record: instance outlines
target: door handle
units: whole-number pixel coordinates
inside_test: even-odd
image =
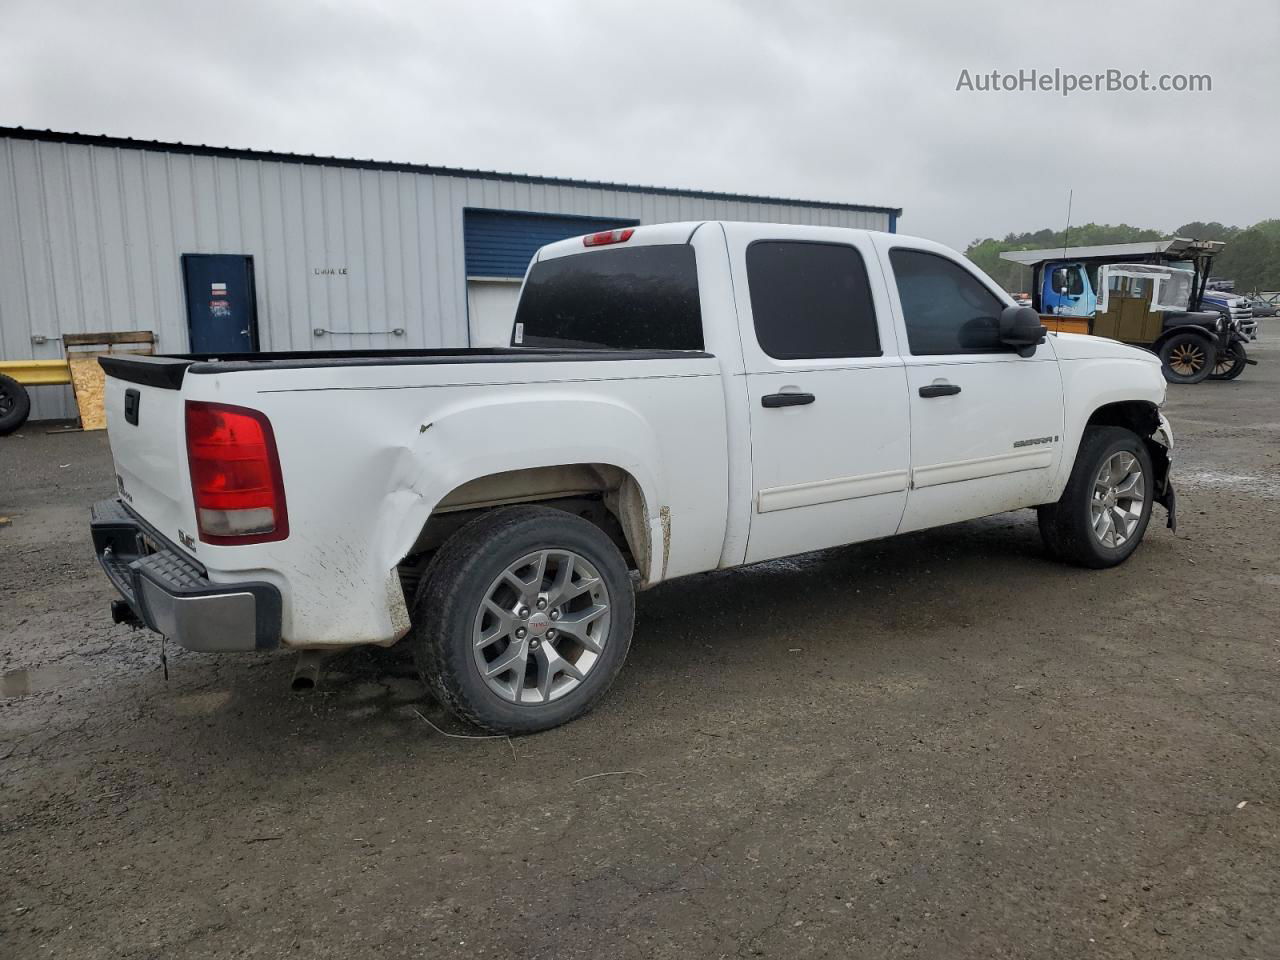
[[[961,387],[957,384],[932,384],[920,387],[918,392],[921,397],[926,398],[931,398],[954,395],[961,393]]]
[[[766,408],[774,408],[812,404],[816,398],[812,393],[800,392],[786,392],[784,393],[776,393],[762,396],[762,406]]]

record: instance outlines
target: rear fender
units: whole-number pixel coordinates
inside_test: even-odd
[[[642,497],[643,527],[652,533],[659,521],[665,479],[657,472],[662,462],[659,443],[650,424],[635,409],[613,399],[566,392],[559,394],[467,398],[438,411],[429,423],[422,424],[409,450],[410,465],[400,471],[400,480],[389,493],[390,508],[383,513],[385,528],[378,537],[389,545],[389,555],[398,560],[411,551],[418,535],[441,501],[464,484],[497,474],[536,468],[595,463],[618,468],[633,477]]]

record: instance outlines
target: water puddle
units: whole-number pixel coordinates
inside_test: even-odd
[[[1272,496],[1280,495],[1280,479],[1270,477],[1245,474],[1233,474],[1214,471],[1201,471],[1185,474],[1175,473],[1175,485],[1180,483],[1187,486],[1191,486],[1224,488],[1238,492],[1267,494]]]
[[[0,699],[15,699],[57,688],[74,682],[78,679],[77,672],[67,667],[58,665],[51,665],[45,667],[13,670],[0,675]]]

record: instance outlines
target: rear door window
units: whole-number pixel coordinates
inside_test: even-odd
[[[745,253],[755,334],[763,352],[776,359],[848,358],[878,356],[882,353],[866,268],[860,252],[850,245],[820,242],[768,240],[752,242]]]
[[[694,247],[686,244],[667,244],[595,251],[538,262],[531,267],[516,312],[512,346],[645,350],[700,350],[704,347]]]

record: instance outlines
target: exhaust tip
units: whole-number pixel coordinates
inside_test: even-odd
[[[305,693],[314,690],[319,683],[321,666],[327,654],[321,651],[309,650],[300,653],[293,673],[290,686],[292,691]]]

